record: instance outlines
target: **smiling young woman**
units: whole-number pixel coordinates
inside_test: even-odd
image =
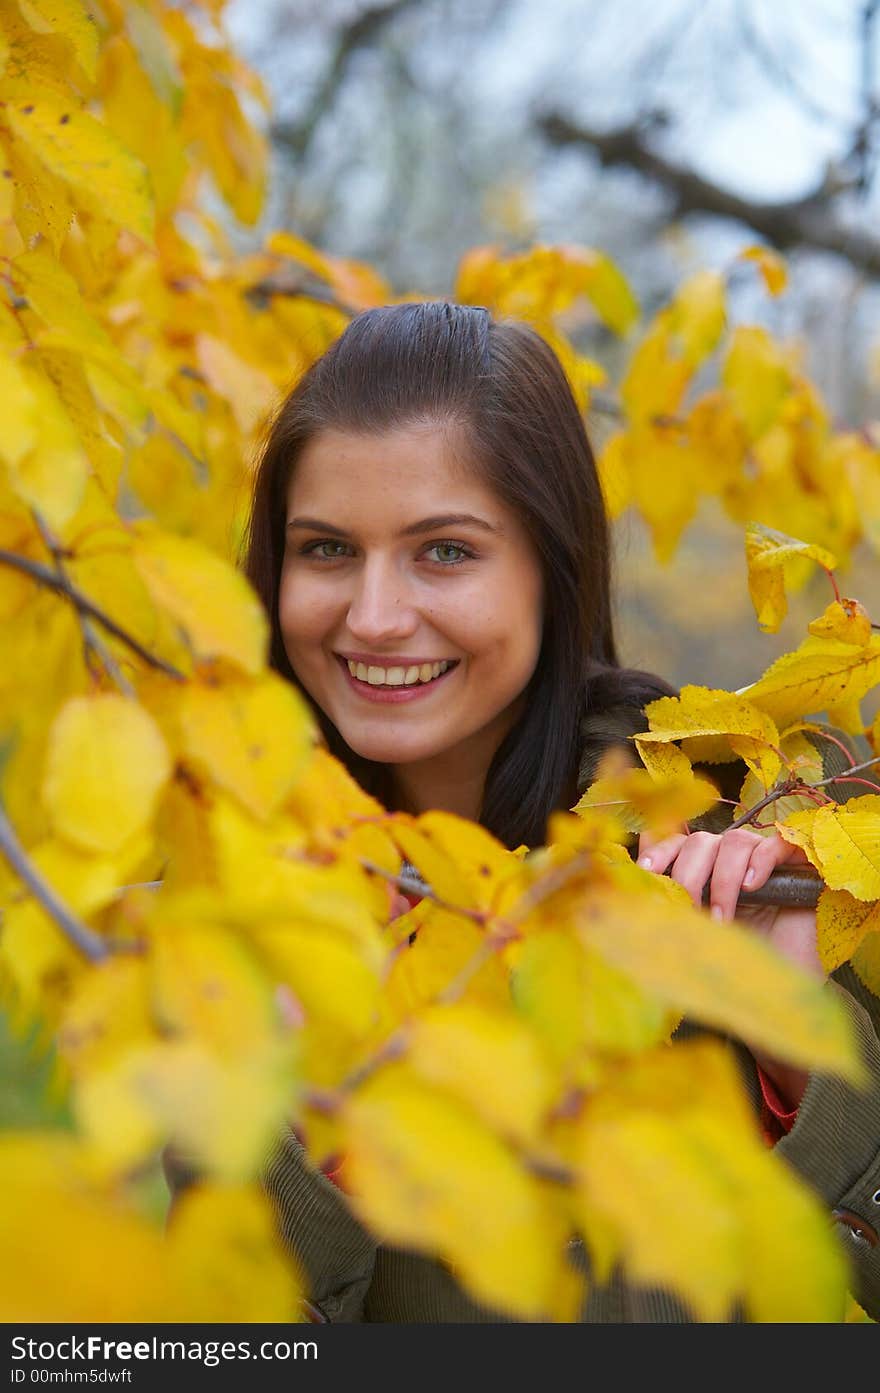
[[[244,567],[271,617],[271,663],[310,700],[329,748],[385,807],[417,813],[436,807],[477,820],[508,847],[542,844],[550,811],[572,807],[606,749],[647,726],[643,706],[674,689],[659,677],[619,666],[613,628],[609,530],[594,459],[581,415],[559,361],[542,337],[522,323],[494,321],[483,309],[429,301],[365,311],[303,376],[278,411],[256,475]],[[857,1297],[868,1312],[880,1315],[880,1057],[876,1002],[846,967],[827,986],[846,1002],[873,1085],[865,1094],[830,1076],[797,1077],[776,1061],[757,1060],[742,1041],[735,1046],[755,1107],[780,1151],[843,1219]],[[264,1173],[283,1239],[306,1269],[317,1318],[342,1321],[503,1321],[471,1300],[440,1261],[378,1243],[359,1225],[331,1180],[313,1166],[294,1131],[287,1128]],[[698,901],[707,882],[721,917],[732,918],[742,884],[763,885],[774,865],[796,858],[799,850],[744,829],[725,831],[704,818],[701,829],[650,848],[654,871],[667,871]],[[669,1293],[636,1289],[619,1275],[592,1288],[581,1318],[586,1321],[665,1321],[691,1318]],[[760,924],[784,954],[808,964],[815,959],[815,912],[779,909]],[[572,1261],[587,1263],[582,1244]]]
[[[507,846],[541,843],[550,811],[573,806],[593,764],[607,744],[647,724],[639,715],[646,702],[674,690],[661,678],[619,667],[612,622],[610,540],[601,490],[585,426],[559,361],[545,341],[524,323],[495,321],[481,308],[426,301],[363,312],[299,381],[275,419],[255,481],[245,567],[272,620],[271,663],[310,697],[329,747],[366,789],[391,808],[418,812],[436,806],[477,819]],[[604,727],[603,712],[626,710],[634,725]],[[449,663],[446,672],[422,686],[428,664]]]

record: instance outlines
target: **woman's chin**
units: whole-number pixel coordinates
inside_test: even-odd
[[[437,751],[420,745],[409,746],[400,740],[359,738],[355,737],[347,740],[350,748],[362,758],[378,763],[400,765],[426,758]]]

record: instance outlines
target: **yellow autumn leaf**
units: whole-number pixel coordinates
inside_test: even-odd
[[[169,1225],[166,1256],[173,1299],[168,1300],[176,1321],[248,1323],[255,1322],[287,1322],[305,1319],[302,1303],[307,1291],[306,1276],[299,1264],[282,1248],[277,1231],[276,1216],[266,1195],[255,1186],[209,1183],[188,1188],[177,1198]]]
[[[694,907],[651,894],[626,893],[622,883],[610,890],[597,888],[570,914],[582,941],[668,1006],[747,1041],[752,1048],[808,1069],[825,1069],[858,1081],[861,1071],[847,1020],[837,1001],[823,992],[821,984],[782,958],[776,950],[738,925],[718,922]]]
[[[777,659],[756,682],[737,693],[774,719],[779,726],[787,726],[799,717],[838,708],[842,703],[859,699],[880,681],[880,633],[872,633],[870,641],[860,649],[833,639],[811,635],[795,650]]]
[[[180,754],[201,774],[205,774],[234,795],[253,816],[264,820],[277,811],[291,790],[309,754],[316,729],[309,709],[298,692],[274,673],[266,672],[251,681],[237,680],[215,685],[194,681],[167,695],[171,718],[178,734]]]
[[[161,789],[172,773],[166,745],[153,719],[137,702],[112,693],[70,698],[60,710],[50,730],[42,792],[44,801],[56,830],[75,845],[92,852],[115,852],[151,821]]]
[[[0,1275],[0,1303],[6,1320],[17,1323],[48,1322],[162,1321],[175,1318],[167,1302],[165,1248],[161,1231],[123,1204],[109,1186],[103,1186],[94,1179],[87,1149],[70,1134],[56,1132],[7,1132],[0,1140],[0,1180],[5,1198],[0,1217],[0,1241],[5,1258]],[[41,1235],[53,1235],[49,1257]]]
[[[379,1016],[381,982],[378,965],[345,931],[292,917],[287,921],[262,923],[250,932],[251,942],[270,979],[277,984],[275,996],[283,1011],[298,1028],[297,1048],[300,1054],[302,1072],[314,1086],[336,1087],[355,1066],[359,1049],[371,1035]]]
[[[672,1013],[655,997],[641,989],[631,977],[608,963],[600,954],[584,946],[575,936],[547,928],[527,936],[513,968],[511,986],[514,1003],[554,1052],[559,1062],[570,1065],[579,1050],[615,1058],[637,1053],[668,1037],[674,1025]]]
[[[406,859],[414,865],[436,896],[448,904],[471,910],[478,908],[475,878],[458,865],[441,841],[422,825],[422,818],[415,819],[406,814],[393,814],[387,819],[386,827],[391,838]],[[486,840],[478,837],[481,844]]]
[[[827,709],[827,717],[829,724],[851,735],[860,735],[864,733],[864,725],[861,712],[861,698],[857,695],[847,697],[841,702],[837,704],[830,704]]]
[[[87,10],[81,0],[18,0],[19,9],[24,18],[37,33],[57,35],[69,44],[77,60],[87,77],[95,79],[99,42],[99,32],[95,19]]]
[[[267,250],[275,255],[293,260],[325,281],[332,281],[334,272],[333,259],[320,251],[305,239],[294,234],[287,229],[275,230],[268,235],[265,243]]]
[[[634,834],[646,831],[659,838],[678,830],[681,824],[706,812],[718,802],[718,788],[708,780],[694,775],[689,760],[677,747],[666,745],[659,747],[666,751],[674,748],[686,765],[665,777],[650,769],[630,769],[605,777],[601,774],[586,791],[573,811],[579,812],[588,807],[608,804],[622,821],[627,831]]]
[[[196,350],[198,365],[210,387],[230,403],[240,430],[246,435],[255,430],[266,418],[278,394],[274,382],[264,373],[245,360],[226,342],[209,334],[199,334],[196,339]]]
[[[103,1176],[121,1175],[153,1158],[158,1148],[170,1141],[208,1174],[224,1181],[241,1181],[254,1176],[267,1155],[273,1138],[295,1099],[290,1051],[265,1042],[224,1057],[196,1038],[171,1038],[122,1050],[113,1062],[79,1080],[73,1102],[78,1126],[94,1151],[95,1163]]]
[[[509,898],[503,888],[506,883],[518,881],[520,876],[520,863],[505,846],[480,825],[450,813],[439,811],[423,813],[418,819],[419,830],[454,861],[457,869],[464,876],[475,905],[479,908],[501,914]]]
[[[73,207],[67,187],[62,180],[51,175],[20,142],[4,142],[0,140],[11,176],[10,184],[13,197],[13,216],[25,244],[30,244],[38,236],[44,237],[57,255],[66,240],[73,216]]]
[[[808,727],[800,730],[797,726],[781,735],[779,748],[786,761],[785,768],[808,784],[814,784],[825,777],[826,772],[821,753],[821,745],[814,744],[808,737]],[[809,795],[793,793],[777,799],[772,805],[776,823],[786,821],[794,812],[815,811],[815,799]],[[734,819],[759,802],[765,793],[764,785],[753,772],[749,770],[743,782],[734,816]]]
[[[432,1002],[476,962],[481,962],[479,969],[469,976],[464,999],[505,1005],[509,999],[508,971],[496,952],[483,961],[485,950],[485,934],[468,920],[439,908],[429,901],[421,901],[405,919],[416,937],[407,947],[392,958],[385,983],[386,1002],[393,1019],[404,1019],[426,1004]]]
[[[835,600],[830,604],[819,618],[810,622],[808,628],[810,633],[820,638],[829,637],[857,647],[863,647],[871,640],[872,626],[870,616],[858,600],[843,597],[840,601]]]
[[[613,260],[604,254],[591,249],[569,246],[562,248],[575,263],[583,265],[583,281],[584,291],[600,318],[611,330],[619,335],[626,335],[638,319],[639,306],[627,279]]]
[[[785,615],[787,608],[785,589],[785,567],[795,558],[809,558],[828,570],[835,569],[837,561],[833,554],[825,548],[790,537],[785,534],[752,521],[747,525],[745,536],[745,547],[748,570],[749,591],[760,626],[766,632],[775,632]]]
[[[503,1136],[521,1144],[538,1143],[542,1121],[555,1097],[556,1079],[536,1034],[510,1013],[471,1002],[460,1002],[427,1008],[414,1019],[408,1032],[407,1060],[414,1073],[433,1086],[450,1094],[469,1106]]]
[[[755,245],[747,248],[739,254],[738,259],[755,263],[763,279],[768,292],[773,296],[778,296],[786,287],[788,278],[785,260],[775,252],[766,247]]]
[[[780,350],[763,327],[739,326],[734,331],[722,370],[722,383],[734,399],[751,440],[756,440],[773,424],[791,387],[792,381],[791,371]]]
[[[0,393],[5,404],[4,413],[4,427],[0,441],[0,457],[15,465],[33,449],[37,439],[37,426],[36,400],[29,386],[27,377],[15,358],[3,351],[0,355]]]
[[[563,1231],[540,1187],[514,1155],[471,1110],[427,1086],[404,1067],[396,1067],[368,1081],[344,1104],[345,1180],[355,1213],[388,1242],[435,1253],[454,1265],[458,1282],[481,1304],[525,1320],[548,1320],[551,1293],[565,1259]]]
[[[37,361],[28,361],[21,364],[28,398],[32,405],[32,418],[36,426],[36,438],[30,452],[8,461],[10,485],[18,497],[28,505],[37,509],[52,528],[60,533],[81,504],[90,471],[90,465],[79,435],[53,383]]]
[[[578,1122],[576,1131],[583,1227],[588,1237],[595,1212],[612,1229],[628,1270],[646,1283],[670,1288],[684,1298],[698,1318],[719,1320],[732,1315],[735,1302],[741,1302],[750,1320],[826,1320],[839,1318],[846,1282],[844,1259],[818,1197],[762,1143],[733,1056],[720,1041],[684,1041],[671,1050],[653,1051],[623,1066]],[[650,1211],[663,1217],[646,1231],[639,1206],[632,1204],[632,1194],[651,1196]],[[696,1205],[696,1222],[681,1226],[681,1213],[693,1214]]]
[[[775,748],[779,742],[778,730],[772,718],[740,693],[734,693],[686,684],[678,697],[664,697],[650,703],[645,708],[650,724],[650,731],[639,735],[639,751],[656,742],[665,743],[696,737],[723,735],[733,755],[739,755],[770,787],[782,764]]]
[[[880,901],[868,902],[856,898],[845,889],[831,889],[827,887],[822,891],[817,908],[817,938],[819,954],[824,970],[829,974],[851,958],[864,938],[871,932],[880,929]]]
[[[634,424],[649,424],[656,418],[672,417],[678,413],[692,372],[685,359],[675,352],[670,325],[659,316],[645,335],[632,357],[621,385],[621,397],[629,420]]]
[[[698,367],[715,349],[721,337],[726,321],[726,300],[724,279],[719,273],[707,270],[698,272],[687,279],[677,290],[668,311],[670,328],[681,349],[683,358],[690,368]]]
[[[704,1148],[687,1135],[677,1117],[635,1115],[601,1120],[583,1129],[579,1159],[585,1205],[597,1208],[616,1231],[627,1274],[636,1284],[673,1290],[687,1301],[697,1318],[709,1321],[726,1320],[742,1279],[739,1230],[734,1197],[721,1175],[708,1163]],[[643,1204],[651,1215],[651,1224],[645,1224]]]
[[[868,794],[862,797],[852,798],[844,804],[831,804],[818,808],[812,822],[811,835],[823,876],[830,889],[847,891],[859,901],[868,902],[880,899],[880,795]]]
[[[156,605],[165,612],[180,626],[194,654],[200,658],[227,658],[250,675],[256,675],[264,666],[268,640],[268,624],[261,604],[242,575],[206,547],[195,541],[141,526],[135,537],[132,554],[136,565]]]
[[[607,511],[610,519],[615,520],[620,517],[632,501],[632,469],[631,465],[633,440],[630,432],[617,431],[608,437],[600,451],[597,461],[597,468]]]
[[[75,1081],[113,1064],[118,1055],[136,1043],[151,1043],[155,1035],[155,1023],[153,1018],[148,965],[144,954],[114,954],[95,966],[93,970],[79,977],[64,1005],[56,1037],[59,1050]]]
[[[104,119],[126,146],[149,170],[156,203],[157,216],[161,219],[174,207],[187,171],[187,161],[176,114],[177,101],[174,89],[175,77],[166,78],[167,66],[161,59],[161,39],[149,43],[150,53],[158,59],[151,64],[152,74],[143,64],[134,42],[121,32],[111,36],[103,46],[100,59],[100,83]],[[146,16],[148,24],[152,19],[145,8],[139,6],[130,13],[130,25],[134,30]],[[162,72],[158,82],[154,79],[158,68]]]
[[[269,980],[252,949],[243,936],[212,922],[187,922],[186,901],[179,905],[157,905],[157,922],[150,927],[151,990],[154,1007],[165,1031],[179,1038],[195,1036],[220,1055],[231,1057],[264,1039],[273,1039],[278,1030],[279,1019]]]
[[[700,462],[691,449],[685,428],[677,422],[660,418],[650,422],[636,423],[630,435],[629,470],[633,501],[650,529],[656,559],[662,563],[670,561],[684,529],[696,514],[700,483],[697,472]],[[657,489],[657,480],[664,478],[664,488]]]
[[[696,462],[700,488],[703,493],[722,493],[727,489],[741,486],[741,474],[748,443],[742,421],[729,395],[724,391],[717,389],[703,394],[690,411],[687,420],[687,438]]]
[[[788,844],[801,847],[812,864],[821,872],[821,862],[813,842],[813,829],[817,807],[811,799],[807,806],[800,810],[787,815],[784,821],[777,822],[776,829]]]
[[[109,128],[80,107],[73,96],[43,86],[6,102],[5,117],[14,135],[36,162],[63,181],[74,204],[111,220],[116,226],[129,229],[148,243],[152,241],[154,232],[154,214],[148,174],[143,165],[117,139]]]
[[[85,958],[57,922],[32,899],[10,904],[3,912],[3,933],[0,937],[0,965],[5,983],[14,991],[17,1008],[25,1018],[40,1018],[53,1023],[74,983],[85,970]]]
[[[841,1322],[849,1274],[846,1258],[828,1221],[826,1206],[800,1177],[783,1168],[772,1152],[750,1151],[748,1171],[743,1177],[741,1207],[745,1229],[744,1252],[744,1302],[751,1322],[773,1323]]]

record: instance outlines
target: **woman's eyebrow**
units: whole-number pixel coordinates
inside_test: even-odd
[[[500,535],[500,529],[487,521],[473,515],[460,513],[433,516],[412,524],[402,530],[400,535],[409,536],[453,526],[474,526],[496,535]],[[297,517],[290,520],[287,525],[288,529],[300,528],[318,531],[347,540],[351,540],[351,535],[335,525],[317,519],[306,517]]]
[[[457,526],[473,526],[496,535],[500,534],[501,529],[486,520],[467,513],[437,515],[424,519],[403,529],[402,535],[407,536],[440,529]]]
[[[288,528],[308,528],[308,532],[326,532],[331,536],[341,536],[347,543],[351,538],[351,532],[345,532],[343,528],[339,527],[333,522],[323,522],[318,518],[291,518],[287,525]]]

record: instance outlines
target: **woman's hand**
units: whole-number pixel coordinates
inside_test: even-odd
[[[683,886],[697,905],[701,905],[704,886],[710,881],[710,903],[712,916],[722,920],[738,919],[766,938],[787,959],[823,981],[827,978],[818,955],[816,936],[816,910],[770,906],[737,906],[740,889],[758,889],[765,883],[774,867],[785,864],[806,864],[808,859],[802,849],[786,843],[777,832],[764,837],[744,827],[717,834],[703,832],[679,833],[656,842],[644,835],[639,840],[639,864],[661,874],[669,869],[671,878]],[[802,1095],[808,1074],[752,1052],[763,1071],[772,1079],[785,1101],[796,1107]]]

